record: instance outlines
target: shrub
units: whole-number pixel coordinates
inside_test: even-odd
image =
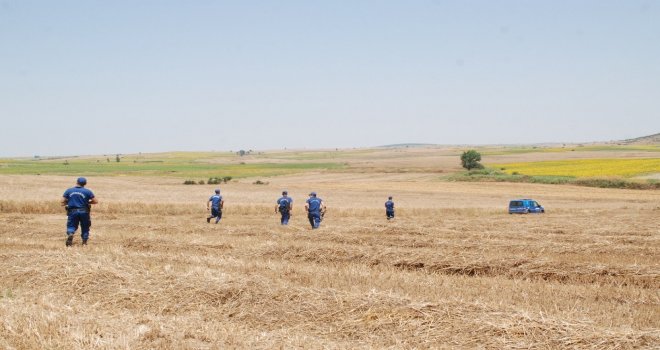
[[[198,183],[194,180],[185,180],[184,183],[184,185],[194,185]]]
[[[584,178],[576,180],[572,182],[577,185],[590,187],[611,188],[634,189],[639,189],[643,190],[650,189],[660,189],[660,183],[654,182],[647,182],[631,181],[623,179],[617,178]]]
[[[489,169],[484,169],[480,170],[473,170],[463,173],[455,174],[444,179],[450,181],[464,181],[473,182],[477,181],[488,182],[503,182],[526,183],[557,184],[569,184],[590,187],[653,190],[660,189],[660,182],[654,181],[633,181],[620,178],[581,178],[577,179],[571,176],[535,176],[512,174],[511,175]]]
[[[210,184],[215,184],[226,183],[232,180],[232,177],[230,176],[226,176],[222,177],[212,177],[208,179],[207,183]]]
[[[253,184],[258,185],[267,185],[268,183],[269,182],[264,182],[260,180],[255,181]]]
[[[221,181],[221,179],[217,177],[212,177],[208,179],[207,184],[219,184]]]

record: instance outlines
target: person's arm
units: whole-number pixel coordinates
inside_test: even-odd
[[[221,200],[219,204],[219,209],[222,210],[224,206],[224,200]]]
[[[96,197],[94,197],[90,199],[89,204],[98,204],[98,201]]]
[[[68,203],[68,199],[66,197],[62,197],[61,202],[60,200],[61,206],[66,206]]]
[[[210,207],[211,199],[209,199],[206,204],[207,204],[207,211],[210,211]]]

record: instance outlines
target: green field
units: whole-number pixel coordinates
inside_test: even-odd
[[[116,161],[117,154],[39,158],[14,158],[0,159],[0,174],[30,175],[119,176],[166,176],[200,181],[213,177],[230,177],[235,178],[279,176],[311,171],[402,172],[441,172],[450,173],[461,171],[456,168],[462,148],[454,147],[434,148],[429,147],[412,149],[402,148],[379,148],[312,150],[283,150],[251,153],[242,157],[233,152],[178,152],[120,155],[120,162]],[[499,171],[504,175],[548,176],[565,178],[614,177],[628,178],[660,172],[659,157],[654,157],[660,146],[654,145],[593,145],[576,147],[506,146],[476,148],[483,156],[483,164]],[[484,174],[470,174],[470,180],[481,178]],[[634,158],[618,152],[636,152]],[[549,154],[558,160],[545,160]],[[571,159],[580,155],[585,159]],[[497,180],[507,180],[500,175]],[[575,154],[583,151],[592,153]]]
[[[0,159],[0,174],[57,175],[82,175],[86,176],[99,175],[166,176],[200,179],[229,176],[236,178],[283,175],[313,170],[321,170],[340,169],[344,167],[341,163],[323,162],[284,162],[280,163],[264,161],[251,163],[244,159],[229,153],[220,154],[216,153],[175,152],[158,154],[122,156],[118,163],[114,155],[110,156],[63,157],[54,159]]]

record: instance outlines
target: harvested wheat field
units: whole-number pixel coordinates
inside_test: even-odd
[[[178,179],[138,177],[88,177],[88,184],[101,202],[94,210],[90,244],[83,248],[78,234],[72,248],[64,247],[65,215],[57,203],[64,189],[74,184],[71,176],[0,175],[0,349],[208,349],[231,348],[427,348],[623,349],[660,347],[660,192],[551,185],[498,183],[451,183],[438,181],[428,174],[341,173],[337,174],[308,173],[271,178],[266,185],[255,185],[249,180],[234,181],[221,186],[227,206],[220,224],[206,224],[206,201],[216,186],[183,186]],[[308,192],[314,190],[326,201],[329,210],[319,230],[311,231],[301,208]],[[543,204],[548,212],[538,215],[507,215],[508,199],[530,196]],[[294,213],[290,226],[282,227],[273,209],[282,189],[287,189],[294,199]],[[391,193],[397,206],[397,218],[386,222],[383,204]]]

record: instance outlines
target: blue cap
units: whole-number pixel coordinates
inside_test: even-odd
[[[77,184],[81,185],[85,185],[87,182],[86,178],[82,177],[79,177],[77,180]]]
[[[220,193],[220,189],[215,189],[215,193],[219,194]]]
[[[283,195],[287,195],[289,193],[287,191],[283,191],[282,193]]]
[[[310,196],[316,196],[317,195],[316,192],[312,192],[311,191]]]

